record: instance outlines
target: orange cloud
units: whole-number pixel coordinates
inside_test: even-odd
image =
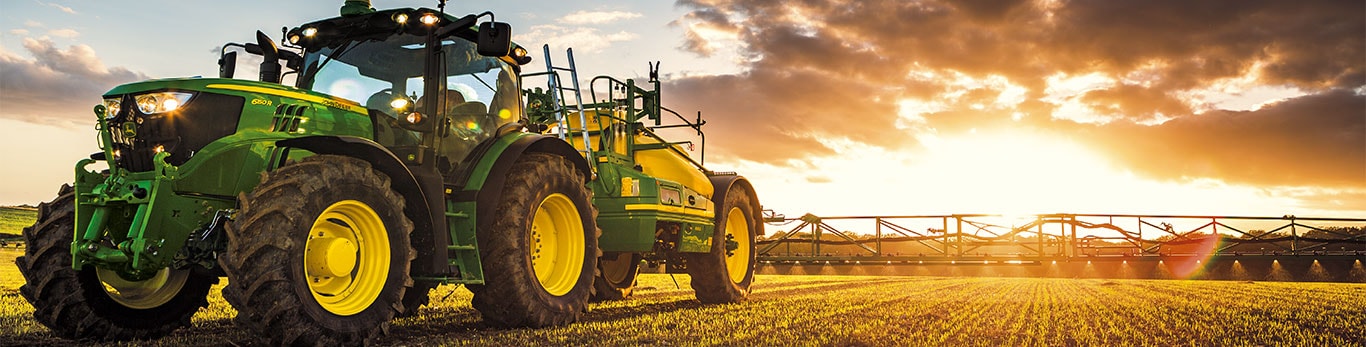
[[[1366,108],[1361,91],[1366,85],[1366,2],[1184,1],[838,1],[687,0],[677,3],[693,10],[681,21],[693,24],[682,48],[704,56],[717,51],[694,27],[734,28],[746,64],[737,75],[683,77],[669,82],[666,102],[704,109],[716,154],[732,159],[778,164],[836,152],[821,140],[845,139],[895,150],[919,150],[917,136],[987,129],[1028,128],[1097,147],[1140,174],[1165,179],[1208,177],[1255,184],[1366,187]],[[1250,85],[1294,89],[1302,95],[1246,111],[1196,109],[1182,94],[1207,89],[1220,80],[1251,77]],[[1059,76],[1097,75],[1112,81],[1059,100],[1048,96],[1051,80]],[[898,114],[901,100],[923,100],[938,106],[911,129]],[[1019,98],[1005,98],[1007,91],[999,86],[957,82],[953,79],[985,80],[996,77],[1024,90]],[[1061,112],[1089,112],[1097,114],[1082,124]]]

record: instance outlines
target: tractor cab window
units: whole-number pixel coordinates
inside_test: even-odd
[[[490,137],[499,126],[516,121],[522,116],[519,88],[512,68],[500,59],[478,55],[474,43],[458,38],[443,40],[441,46],[444,65],[441,69],[446,81],[438,95],[424,95],[426,79],[423,57],[427,50],[424,37],[404,34],[390,36],[382,40],[345,41],[307,52],[305,56],[305,67],[298,86],[363,104],[375,118],[377,141],[387,146],[416,144],[421,135],[398,127],[408,113],[422,110],[430,103],[437,103],[437,114],[430,119],[447,119],[437,131],[436,146],[443,171],[449,171],[480,142]]]
[[[458,163],[480,143],[492,137],[497,129],[503,125],[517,121],[521,118],[520,95],[513,72],[509,66],[498,59],[480,56],[473,52],[474,44],[461,40],[457,43],[449,41],[443,43],[447,58],[446,83],[439,94],[415,98],[417,107],[421,109],[429,103],[438,103],[438,115],[450,119],[446,126],[439,131],[438,166],[445,174],[453,176]],[[420,88],[424,82],[419,76],[408,80],[409,89]]]
[[[423,41],[421,37],[413,35],[397,35],[385,40],[343,41],[305,53],[305,67],[299,79],[299,87],[360,103],[368,109],[375,128],[375,140],[385,146],[413,146],[420,142],[421,134],[403,128],[400,124],[405,114],[401,103],[420,97],[421,85],[410,89],[406,82],[410,76],[421,75],[422,68],[421,49],[405,48]]]

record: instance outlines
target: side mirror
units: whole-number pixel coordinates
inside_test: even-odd
[[[477,52],[482,56],[501,57],[509,55],[511,48],[511,27],[508,23],[498,22],[487,22],[480,24],[477,37]]]
[[[257,44],[261,50],[264,60],[260,66],[260,81],[272,83],[279,83],[281,76],[281,66],[279,62],[279,49],[273,41],[264,33],[258,30],[256,34]]]
[[[218,62],[220,70],[219,75],[220,78],[233,78],[235,71],[237,54],[236,50],[222,54]]]

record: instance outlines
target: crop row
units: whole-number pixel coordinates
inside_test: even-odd
[[[1366,345],[1366,284],[1153,280],[827,276],[759,276],[749,301],[726,305],[703,305],[692,299],[687,275],[646,274],[641,276],[635,296],[628,300],[593,304],[583,321],[568,326],[540,329],[499,329],[486,326],[469,303],[472,294],[457,286],[442,286],[431,292],[432,302],[415,317],[399,319],[382,344],[403,345],[805,345],[1037,345]],[[17,252],[0,250],[0,340],[24,344],[63,344],[30,318],[32,309],[16,292],[22,280],[11,263]],[[233,310],[213,289],[209,306],[194,318],[194,329],[182,330],[162,340],[144,342],[150,345],[218,344],[248,340],[231,324]]]

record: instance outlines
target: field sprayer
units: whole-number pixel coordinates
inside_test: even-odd
[[[415,312],[438,284],[465,284],[474,294],[473,305],[493,326],[536,327],[568,324],[580,318],[590,301],[629,297],[641,262],[664,264],[669,273],[690,273],[697,299],[708,304],[743,301],[753,279],[755,236],[763,233],[759,201],[751,184],[738,174],[707,171],[681,148],[690,143],[665,141],[654,130],[686,126],[700,134],[702,120],[662,123],[669,111],[661,107],[657,71],[650,71],[653,90],[609,77],[594,78],[588,89],[603,85],[611,92],[582,95],[570,51],[568,68],[552,66],[545,47],[547,72],[522,75],[522,67],[531,61],[526,49],[510,41],[511,28],[487,12],[456,17],[428,8],[375,11],[367,1],[345,1],[339,17],[307,23],[284,32],[284,49],[259,30],[254,43],[229,44],[261,58],[259,81],[234,79],[238,51],[223,50],[219,78],[181,78],[144,81],[114,87],[95,108],[101,150],[76,164],[74,185],[63,186],[56,200],[40,205],[39,220],[23,232],[28,248],[16,262],[26,281],[20,292],[35,308],[35,318],[63,338],[106,340],[157,338],[185,325],[205,303],[210,286],[227,277],[222,295],[237,311],[236,323],[270,344],[360,345],[383,335],[394,317]],[[523,89],[523,76],[548,79],[547,89]],[[86,168],[105,161],[107,171]],[[289,74],[295,86],[280,83]]]

